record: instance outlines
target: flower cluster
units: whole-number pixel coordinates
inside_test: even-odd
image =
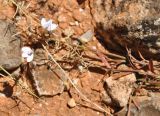
[[[41,25],[43,28],[49,30],[47,31],[52,31],[56,29],[58,26],[57,24],[53,23],[51,19],[47,21],[45,18],[42,18],[41,21]]]

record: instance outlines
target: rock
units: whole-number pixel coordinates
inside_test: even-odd
[[[87,30],[92,30],[93,29],[93,25],[91,21],[88,19],[84,20],[83,22],[79,23],[80,28],[83,29],[84,32],[89,31]]]
[[[69,27],[69,24],[67,23],[61,22],[63,23],[59,23],[59,27],[63,29],[65,29]]]
[[[160,59],[160,49],[159,51],[160,45],[160,30],[159,32],[160,24],[160,1],[158,0],[131,0],[133,1],[127,0],[99,0],[93,1],[95,0],[89,0],[93,2],[90,2],[92,7],[92,13],[97,24],[97,31],[103,36],[108,48],[119,51],[119,52],[124,50],[126,46],[129,48],[131,48],[134,53],[138,55],[137,50],[138,48],[139,50],[145,58],[151,58]]]
[[[79,24],[79,22],[77,21],[73,22],[68,23],[72,26],[78,26]]]
[[[85,19],[83,18],[87,18],[87,13],[82,9],[81,8],[73,10],[73,18],[77,21],[81,22]]]
[[[4,68],[8,70],[12,70],[18,67],[21,63],[21,54],[20,43],[20,39],[16,37],[12,37],[12,36],[14,33],[14,25],[10,24],[6,21],[0,20],[0,54],[1,52],[0,59],[0,65]]]
[[[66,23],[73,22],[74,21],[72,17],[72,16],[69,15],[65,13],[63,13],[59,15],[58,18],[58,22],[61,23]]]
[[[44,50],[40,48],[39,48],[35,50],[34,53],[34,57],[33,62],[37,65],[43,65],[47,63],[47,55],[46,55]]]
[[[72,97],[68,102],[67,105],[71,108],[75,107],[76,106],[76,102],[75,101]]]
[[[72,12],[73,12],[73,9],[76,9],[78,6],[77,0],[67,1],[69,0],[63,0],[65,1],[61,2],[61,6],[62,4],[64,8]]]
[[[74,34],[74,30],[70,27],[66,28],[63,32],[63,34],[67,37],[69,37],[73,35]]]
[[[114,104],[113,103],[111,98],[107,93],[106,91],[102,91],[101,93],[102,95],[102,100],[105,104],[110,105]]]
[[[53,96],[63,92],[64,90],[64,83],[66,81],[62,79],[65,79],[60,77],[63,75],[63,74],[57,71],[59,69],[53,68],[54,69],[50,68],[52,67],[48,68],[47,61],[47,57],[44,50],[42,49],[36,49],[34,53],[34,61],[33,61],[36,66],[35,67],[32,71],[32,77],[31,75],[33,82],[34,80],[34,85],[39,96]]]
[[[0,93],[0,97],[6,97],[4,93]]]
[[[93,38],[94,34],[92,30],[88,30],[88,31],[81,35],[78,39],[79,40],[83,43],[89,42],[92,38]]]
[[[118,79],[119,80],[113,80],[115,79],[114,77],[110,77],[109,80],[106,80],[107,87],[105,89],[108,91],[103,91],[102,94],[102,98],[103,102],[104,102],[109,105],[113,105],[111,106],[115,105],[119,107],[121,107],[125,106],[128,102],[128,100],[132,90],[132,86],[136,81],[136,77],[134,73],[130,73],[132,74],[129,74]],[[121,90],[118,89],[121,88]],[[118,104],[119,104],[121,105],[116,105]],[[111,88],[111,92],[110,90]],[[115,103],[116,100],[116,104]]]
[[[37,66],[32,72],[32,76],[33,74],[32,78],[34,82],[34,85],[36,89],[39,96],[53,96],[63,92],[64,88],[63,83],[55,73],[51,70],[47,69],[47,66],[43,65],[41,66]]]
[[[150,97],[147,96],[135,97],[133,99],[136,103],[139,109],[137,109],[137,107],[133,104],[131,102],[130,112],[130,116],[159,116],[160,114],[160,97],[159,95],[157,96],[158,95]],[[116,116],[123,116],[127,115],[128,108],[126,107],[125,106],[124,110],[120,111],[121,112],[116,113]]]
[[[74,30],[75,35],[79,36],[83,34],[83,30],[78,26],[72,26],[72,27]],[[77,37],[76,36],[76,38],[77,38]]]
[[[74,21],[71,15],[72,14],[67,13],[69,14],[65,13],[62,12],[59,16],[58,14],[58,19],[57,19],[59,23],[59,27],[63,29],[67,29],[65,28],[69,27],[70,24],[69,23]]]
[[[120,82],[131,83],[129,84],[134,83],[136,82],[136,77],[134,73],[130,73],[132,74],[129,74],[118,79]]]
[[[106,93],[109,95],[105,95],[111,97],[112,103],[112,105],[114,105],[119,107],[123,107],[127,105],[130,95],[132,91],[132,88],[130,83],[123,82],[118,80],[113,80],[112,77],[110,77],[106,79],[105,82],[106,83],[105,87]]]

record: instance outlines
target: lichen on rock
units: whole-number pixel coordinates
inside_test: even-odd
[[[159,15],[160,9],[160,1],[158,0],[131,0],[133,1],[127,0],[95,0],[97,1],[92,1],[92,13],[97,24],[97,28],[98,32],[102,35],[107,43],[108,48],[114,49],[115,50],[120,51],[120,49],[127,47],[132,49],[134,51],[133,52],[137,53],[137,49],[141,52],[144,57],[149,58],[153,57],[157,59],[160,53],[159,49],[160,47],[160,30],[159,32],[160,24],[160,13]]]

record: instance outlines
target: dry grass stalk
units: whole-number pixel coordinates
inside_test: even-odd
[[[12,75],[1,66],[0,65],[0,69],[6,73],[12,80],[17,81],[17,83],[21,88],[25,90],[31,95],[39,99],[41,99],[35,94],[34,93],[34,92],[30,90],[30,89],[25,87],[25,85],[24,87],[22,82],[21,84],[21,82],[16,80]]]

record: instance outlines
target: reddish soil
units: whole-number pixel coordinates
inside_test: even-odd
[[[7,2],[7,1],[0,5],[0,19],[7,20],[11,20],[15,22],[17,32],[19,33],[24,45],[29,45],[33,47],[37,47],[37,43],[46,40],[46,41],[53,37],[58,40],[63,41],[64,37],[64,32],[66,29],[66,35],[70,37],[69,34],[71,34],[72,41],[73,41],[88,30],[94,30],[95,23],[92,17],[90,6],[88,0],[22,0],[17,0],[16,5],[11,2]],[[11,79],[7,76],[3,77],[0,77],[0,115],[5,116],[29,116],[70,116],[74,115],[81,116],[102,116],[107,115],[98,108],[92,104],[88,102],[81,97],[77,91],[69,82],[67,83],[69,86],[66,91],[58,95],[52,96],[44,96],[39,99],[30,94],[24,89],[17,85],[16,82]],[[104,90],[104,79],[111,75],[116,78],[118,78],[124,75],[128,75],[128,73],[116,73],[112,75],[112,71],[108,74],[100,68],[87,68],[89,62],[101,67],[110,67],[117,68],[118,65],[124,61],[117,60],[113,59],[109,59],[110,64],[108,64],[101,53],[109,53],[98,41],[96,36],[94,36],[92,41],[87,44],[87,47],[92,49],[95,45],[100,52],[92,50],[92,52],[88,50],[80,51],[82,55],[87,56],[87,62],[83,62],[81,57],[79,56],[70,57],[65,61],[70,63],[66,64],[60,63],[61,65],[66,71],[79,89],[86,97],[104,109],[108,112],[112,113],[116,111],[114,108],[108,106],[104,103],[102,99]],[[60,26],[55,30],[54,35],[49,35],[40,25],[40,21],[42,17],[54,20],[52,21]],[[47,49],[58,59],[70,52],[69,49],[63,49],[53,48],[47,45]],[[34,91],[35,89],[32,82],[28,76],[21,74],[20,80],[23,80],[23,85]],[[67,104],[72,97],[75,101],[77,106],[70,108]],[[79,70],[76,64],[82,63],[87,66],[82,70],[84,71]],[[72,35],[67,29],[69,28],[74,31]],[[15,6],[18,4],[19,5],[19,9]],[[132,69],[131,66],[126,69]],[[77,68],[73,68],[75,64]],[[0,0],[1,3],[4,0]],[[123,67],[119,68],[123,70]],[[16,13],[16,9],[18,10]],[[16,15],[16,17],[13,16]]]

